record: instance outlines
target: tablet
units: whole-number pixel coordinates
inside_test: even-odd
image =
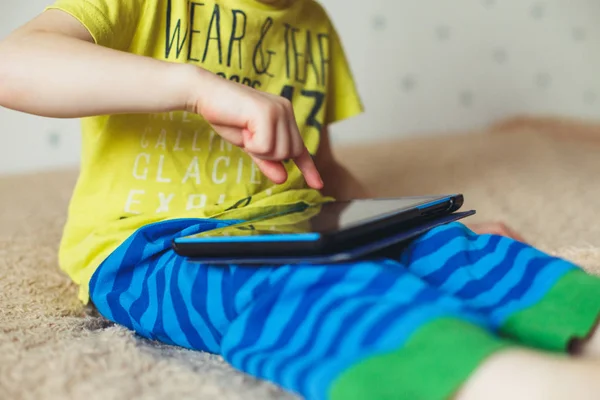
[[[402,237],[403,233],[412,231],[423,233],[416,228],[429,225],[434,221],[454,213],[463,206],[463,197],[460,193],[455,195],[369,199],[345,201],[336,201],[312,205],[298,203],[272,213],[266,213],[257,218],[190,236],[178,238],[173,241],[173,249],[180,255],[191,258],[218,261],[218,259],[236,260],[247,260],[279,257],[299,259],[304,258],[337,254],[346,250],[364,247],[376,242],[386,242],[391,237]]]

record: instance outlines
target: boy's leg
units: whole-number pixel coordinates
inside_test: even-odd
[[[192,349],[218,353],[223,329],[231,315],[231,300],[229,269],[216,268],[209,271],[204,265],[190,265],[172,251],[172,239],[224,226],[227,222],[218,221],[185,219],[152,224],[139,229],[111,254],[99,267],[90,280],[90,300],[104,317],[135,331],[144,337]]]
[[[462,224],[454,223],[432,230],[410,244],[398,258],[416,275],[442,291],[461,300],[474,310],[488,316],[490,322],[503,334],[521,343],[553,351],[566,351],[578,339],[587,337],[593,330],[600,315],[600,278],[589,275],[576,266],[564,260],[550,256],[525,244],[506,237],[491,235],[476,235]]]
[[[395,261],[384,260],[340,266],[284,266],[277,268],[212,267],[191,263],[175,255],[169,247],[173,237],[206,228],[199,222],[174,221],[150,226],[140,230],[102,264],[91,281],[90,288],[93,303],[106,318],[135,330],[143,336],[167,343],[220,354],[235,367],[254,376],[268,380],[311,399],[330,398],[384,398],[443,399],[455,394],[476,368],[492,355],[512,346],[489,333],[479,317],[464,310],[459,302],[426,285]]]

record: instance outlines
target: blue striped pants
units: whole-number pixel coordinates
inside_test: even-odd
[[[560,280],[571,273],[582,273],[576,266],[505,237],[475,234],[458,222],[439,227],[418,238],[392,255],[338,265],[291,265],[255,267],[202,265],[193,263],[175,254],[171,247],[171,239],[219,227],[222,221],[187,219],[163,222],[143,227],[122,244],[97,270],[90,283],[91,300],[104,317],[133,330],[143,337],[178,346],[220,354],[234,367],[255,377],[265,379],[310,399],[350,398],[349,393],[362,393],[371,399],[390,398],[385,393],[405,393],[398,398],[446,398],[485,357],[512,342],[497,335],[511,318],[540,304]],[[534,337],[539,326],[529,327],[520,320],[520,326],[512,336]],[[380,374],[382,382],[359,381],[370,373]],[[442,379],[435,394],[430,390],[431,380]],[[391,387],[381,389],[387,372]],[[344,379],[354,369],[359,378]],[[440,337],[456,339],[449,345]],[[405,373],[397,377],[393,371]],[[391,354],[399,355],[390,361]]]

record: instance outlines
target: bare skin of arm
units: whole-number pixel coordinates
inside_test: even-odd
[[[263,92],[223,79],[197,66],[169,62],[127,53],[95,44],[89,31],[71,15],[58,10],[48,10],[15,31],[0,43],[0,106],[31,114],[59,118],[76,118],[100,115],[134,113],[155,113],[186,110],[202,115],[224,139],[244,149],[255,161],[263,173],[275,183],[283,183],[288,177],[282,162],[291,158],[298,166],[310,187],[322,189],[321,178],[302,140],[294,117],[291,103],[282,97]]]

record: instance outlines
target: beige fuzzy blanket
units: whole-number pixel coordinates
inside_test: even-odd
[[[257,399],[294,398],[289,394],[232,370],[218,357],[165,346],[139,339],[129,331],[109,324],[78,305],[75,288],[56,268],[56,251],[68,201],[76,176],[75,170],[55,173],[0,178],[0,399],[231,399]],[[486,131],[452,137],[417,139],[341,149],[340,158],[379,195],[418,195],[426,193],[463,192],[467,201],[465,206],[478,209],[477,220],[502,219],[533,243],[548,251],[576,261],[591,271],[600,271],[600,127],[572,121],[524,118],[505,122]]]

